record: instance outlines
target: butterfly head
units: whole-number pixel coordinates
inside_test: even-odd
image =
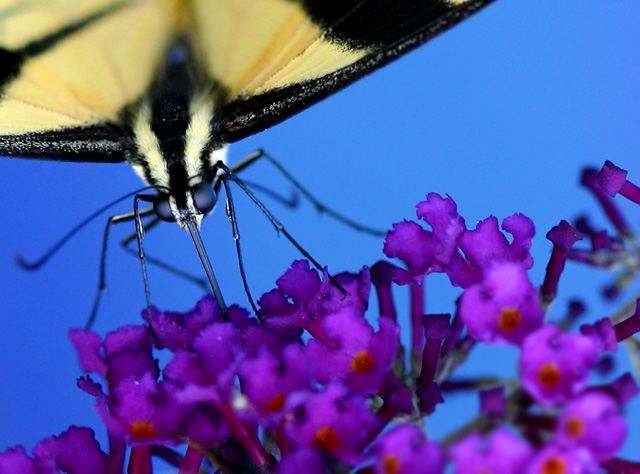
[[[210,96],[197,95],[189,100],[181,97],[172,97],[152,103],[143,103],[137,111],[133,120],[133,136],[136,149],[135,156],[130,161],[138,175],[148,184],[159,191],[154,203],[154,210],[161,221],[176,222],[186,230],[188,222],[192,222],[199,226],[203,216],[211,212],[216,202],[216,184],[220,171],[219,162],[226,162],[226,146],[212,144],[212,113],[213,109]]]
[[[207,183],[202,183],[190,188],[184,193],[177,195],[166,191],[162,191],[157,194],[153,206],[156,215],[162,220],[166,222],[177,222],[181,227],[186,228],[187,221],[195,221],[198,228],[203,217],[212,211],[217,201],[217,194],[213,187]]]

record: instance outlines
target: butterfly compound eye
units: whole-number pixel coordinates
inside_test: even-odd
[[[175,217],[173,214],[169,201],[169,194],[158,194],[154,202],[153,207],[156,214],[160,219],[166,222],[171,222],[175,221]]]
[[[209,213],[214,207],[217,201],[217,196],[215,192],[210,185],[201,185],[194,188],[192,192],[193,201],[194,201],[195,208],[203,214]]]

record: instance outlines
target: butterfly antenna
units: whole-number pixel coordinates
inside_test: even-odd
[[[204,268],[206,274],[220,309],[222,315],[225,321],[230,321],[228,310],[214,274],[213,269],[204,246],[197,226],[193,218],[186,219],[186,224]]]
[[[28,262],[18,253],[15,257],[17,262],[23,269],[31,271],[39,269],[53,257],[75,234],[85,227],[95,219],[112,207],[125,200],[130,198],[135,195],[146,190],[150,189],[150,187],[146,187],[127,194],[104,206],[90,215],[75,226],[38,259],[33,262]]]

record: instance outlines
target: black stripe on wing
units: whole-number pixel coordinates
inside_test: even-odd
[[[41,132],[0,136],[0,156],[46,160],[77,162],[94,162],[115,163],[124,161],[130,151],[124,141],[122,132],[113,126],[106,125],[79,127],[47,132]]]
[[[214,126],[223,141],[231,143],[263,130],[282,121],[332,94],[340,89],[435,37],[496,0],[472,0],[455,8],[446,2],[435,0],[347,0],[349,11],[345,16],[339,16],[344,12],[343,1],[299,0],[319,24],[328,24],[334,22],[327,30],[327,36],[349,48],[376,47],[375,51],[354,63],[321,77],[274,89],[258,95],[233,100],[216,113],[219,123]]]
[[[296,0],[313,20],[317,24],[327,32],[327,38],[342,45],[350,50],[388,47],[401,40],[410,36],[423,29],[425,25],[444,18],[458,8],[449,1],[441,0]],[[488,2],[480,1],[461,7],[471,12]]]
[[[0,48],[0,92],[12,81],[18,77],[22,65],[31,58],[35,57],[48,51],[64,40],[124,6],[127,1],[123,1],[113,4],[86,17],[75,22],[65,25],[58,30],[54,31],[43,37],[34,40],[18,50],[12,51],[6,49]]]

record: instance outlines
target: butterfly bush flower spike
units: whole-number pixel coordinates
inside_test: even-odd
[[[592,317],[587,306],[573,299],[563,308],[559,280],[572,264],[611,267],[636,251],[628,241],[633,232],[609,195],[621,194],[634,200],[638,193],[624,172],[608,162],[602,172],[586,171],[583,180],[603,205],[620,235],[610,236],[583,219],[574,226],[563,220],[546,234],[553,245],[542,283],[531,278],[534,222],[520,213],[501,220],[491,215],[468,229],[453,198],[431,194],[417,206],[417,216],[427,227],[407,220],[393,225],[384,242],[384,253],[395,262],[380,261],[357,272],[335,275],[347,296],[331,283],[327,269],[319,273],[303,261],[296,261],[259,300],[259,318],[238,305],[228,305],[228,318],[223,318],[216,299],[208,295],[187,312],[142,311],[143,324],[121,327],[102,336],[83,328],[69,332],[85,374],[76,383],[91,398],[105,427],[108,446],[101,449],[91,429],[72,426],[60,435],[46,438],[30,452],[18,446],[0,454],[0,474],[122,474],[151,474],[159,471],[158,459],[183,474],[243,473],[306,474],[446,474],[498,473],[503,474],[640,473],[638,461],[621,454],[630,433],[639,428],[626,417],[627,405],[637,396],[638,386],[632,373],[618,373],[610,358],[625,356],[617,347],[640,332],[640,303],[634,301],[613,316]],[[499,344],[511,346],[519,355],[513,360],[506,359],[499,376],[486,366],[480,374],[462,370],[481,348],[491,352]],[[424,296],[434,273],[440,273],[458,293],[442,312],[429,311],[434,304]],[[479,399],[477,412],[464,421],[448,415],[458,395]],[[432,415],[451,423],[431,437]],[[579,240],[582,232],[590,243],[587,249]],[[399,295],[408,292],[408,310]],[[636,364],[637,353],[628,352]]]

